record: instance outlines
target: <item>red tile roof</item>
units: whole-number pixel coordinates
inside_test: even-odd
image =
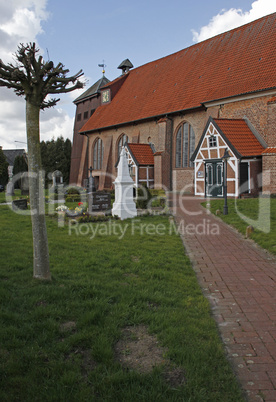
[[[121,81],[121,88],[116,87],[115,95],[110,103],[99,107],[79,132],[86,132],[106,128],[157,116],[161,116],[178,111],[200,107],[204,102],[260,91],[276,87],[276,54],[275,50],[276,36],[276,12],[250,23],[194,45],[178,52],[129,71],[126,78]],[[112,87],[112,82],[105,87]]]
[[[257,156],[261,155],[264,150],[264,148],[250,129],[247,124],[245,120],[241,119],[213,119],[222,132],[225,136],[230,142],[233,146],[243,157],[248,156]]]
[[[148,144],[128,143],[127,145],[136,162],[140,165],[154,165],[154,156],[151,146]]]
[[[266,154],[273,154],[275,153],[276,155],[276,147],[269,147],[267,148],[261,153]]]

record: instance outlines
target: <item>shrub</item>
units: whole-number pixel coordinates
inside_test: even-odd
[[[139,209],[147,209],[149,201],[151,200],[152,196],[150,192],[150,191],[146,185],[141,185],[137,190],[136,189],[138,197],[136,203],[136,207]]]
[[[82,187],[73,186],[75,187],[69,187],[67,190],[67,194],[70,195],[78,195],[84,192],[84,191]]]
[[[164,208],[166,205],[166,197],[159,197],[155,199],[154,199],[151,204],[152,207],[160,207]]]
[[[81,195],[79,194],[73,194],[75,193],[68,195],[65,200],[67,202],[80,202],[81,200]]]

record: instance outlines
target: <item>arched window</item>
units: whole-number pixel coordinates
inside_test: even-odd
[[[195,135],[194,131],[192,127],[189,123],[185,122],[179,127],[176,135],[175,146],[175,168],[181,168],[192,167],[193,164],[190,159],[195,149]]]
[[[128,136],[126,134],[122,134],[119,139],[118,144],[118,150],[117,148],[118,154],[118,156],[119,158],[122,148],[127,141],[128,143]]]
[[[98,138],[95,142],[94,144],[93,153],[93,168],[96,170],[100,170],[102,167],[103,158],[104,148],[103,144],[102,139]]]

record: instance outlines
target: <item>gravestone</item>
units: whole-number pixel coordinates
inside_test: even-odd
[[[21,181],[21,193],[22,197],[24,195],[29,195],[29,181],[28,172],[24,172],[23,174],[22,172]]]
[[[6,187],[6,195],[9,196],[13,196],[15,195],[14,190],[14,185],[12,181],[9,181]]]
[[[111,197],[110,193],[107,193],[103,191],[96,191],[95,182],[94,178],[92,174],[93,169],[92,166],[88,169],[90,173],[88,180],[88,214],[92,214],[96,212],[109,212],[111,208]]]
[[[52,183],[53,187],[61,185],[63,185],[63,175],[61,171],[57,170],[55,171],[51,174],[51,175],[52,180],[53,184]]]
[[[12,203],[12,208],[14,211],[21,210],[27,210],[27,199],[20,199],[16,200],[13,200]]]
[[[111,208],[111,197],[110,193],[100,192],[93,192],[92,195],[92,213],[94,212],[103,211],[105,212],[110,210]]]

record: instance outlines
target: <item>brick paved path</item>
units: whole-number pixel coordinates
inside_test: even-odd
[[[183,229],[182,237],[186,249],[195,269],[200,284],[206,297],[210,300],[213,315],[217,323],[230,360],[249,401],[276,401],[276,266],[275,259],[258,247],[251,241],[244,238],[217,218],[208,213],[200,204],[204,200],[191,197],[183,197],[173,201],[173,210],[176,221]]]

